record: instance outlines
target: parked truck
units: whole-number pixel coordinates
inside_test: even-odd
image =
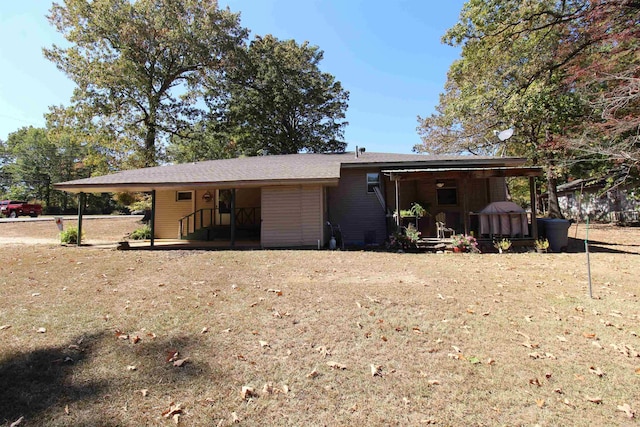
[[[30,204],[26,202],[22,201],[4,200],[0,202],[0,215],[5,217],[16,218],[20,216],[27,216],[36,217],[42,214],[42,206],[39,204]]]

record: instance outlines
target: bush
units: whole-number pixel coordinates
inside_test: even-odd
[[[129,236],[130,239],[135,240],[146,240],[151,238],[151,230],[150,226],[146,225],[133,231]]]
[[[68,230],[63,230],[60,234],[60,239],[61,243],[68,244],[77,244],[78,242],[78,229],[75,227],[70,227],[66,229]],[[84,232],[82,237],[84,238]]]

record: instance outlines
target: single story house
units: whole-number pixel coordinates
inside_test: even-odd
[[[251,240],[262,248],[326,246],[338,226],[345,245],[380,245],[387,239],[394,223],[400,225],[400,217],[393,214],[409,207],[414,201],[426,207],[429,214],[418,223],[423,237],[436,236],[436,215],[451,229],[458,233],[480,233],[478,218],[473,216],[490,203],[507,200],[505,177],[520,176],[529,177],[532,207],[535,213],[535,176],[542,174],[539,168],[525,166],[525,159],[517,158],[470,156],[432,156],[417,154],[370,153],[357,148],[355,152],[320,154],[309,153],[237,158],[143,168],[55,184],[57,189],[81,194],[112,192],[148,192],[152,194],[151,247],[157,239],[212,240],[227,242],[232,247],[238,239]],[[519,237],[538,237],[534,220]],[[83,213],[79,208],[79,227]]]

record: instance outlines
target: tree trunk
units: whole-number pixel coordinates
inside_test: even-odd
[[[548,217],[553,218],[558,218],[565,219],[560,209],[558,200],[557,187],[557,178],[553,170],[553,166],[548,165],[546,169],[547,184],[548,204],[549,202],[548,211]]]
[[[155,139],[156,141],[156,129],[155,124],[147,124],[147,130],[145,136],[143,158],[145,167],[156,166]]]

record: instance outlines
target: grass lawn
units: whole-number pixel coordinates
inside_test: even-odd
[[[89,247],[67,247],[34,241],[48,225],[0,224],[0,235],[15,237],[0,253],[0,425],[9,425],[24,417],[19,425],[76,426],[209,425],[393,425],[480,426],[509,425],[571,426],[640,425],[640,311],[638,277],[640,270],[640,229],[597,226],[588,234],[595,242],[591,256],[594,299],[589,299],[585,253],[539,254],[402,254],[375,252],[286,251],[119,251]],[[86,221],[87,239],[116,241],[138,225],[127,219]],[[584,227],[574,235],[583,239]]]

